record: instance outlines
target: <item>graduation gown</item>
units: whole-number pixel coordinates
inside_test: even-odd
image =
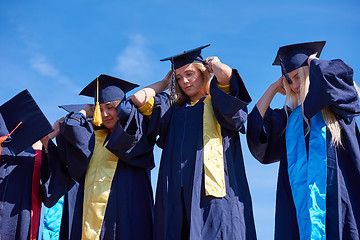
[[[218,88],[216,77],[212,80],[210,90],[213,110],[217,120],[221,127],[223,150],[226,192],[226,196],[222,198],[217,198],[210,196],[205,196],[203,162],[203,120],[204,100],[206,96],[200,99],[193,107],[189,102],[182,106],[170,107],[169,96],[165,93],[161,93],[155,96],[155,103],[149,124],[148,134],[159,137],[156,144],[163,149],[159,171],[155,205],[155,223],[154,238],[158,240],[167,239],[180,239],[186,228],[191,239],[256,239],[251,199],[245,172],[239,136],[239,132],[247,118],[247,105],[251,100],[242,80],[235,69],[233,71],[230,86],[230,95]]]
[[[4,146],[1,153],[0,174],[0,233],[1,239],[26,239],[29,237],[30,227],[31,194],[32,184],[32,177],[35,152],[30,150],[31,149],[22,152],[16,156],[13,156],[9,150]]]
[[[304,102],[304,114],[307,119],[311,119],[324,108],[328,107],[334,114],[341,127],[341,138],[343,147],[338,147],[331,144],[331,134],[326,128],[326,150],[325,154],[327,159],[326,166],[326,239],[342,239],[346,240],[359,239],[360,229],[360,193],[358,185],[360,181],[360,134],[354,118],[360,114],[360,108],[358,102],[358,96],[353,84],[353,69],[339,59],[330,61],[320,60],[311,60],[310,71],[310,82],[309,91]],[[285,109],[268,109],[263,120],[256,106],[248,117],[247,139],[249,148],[254,157],[262,163],[266,164],[280,161],[277,189],[275,224],[275,240],[288,239],[296,240],[300,238],[295,206],[289,179],[285,133],[285,129],[288,121]],[[307,136],[306,151],[309,152],[309,141]]]
[[[57,187],[51,180],[51,184],[45,186],[44,182],[48,180],[47,177],[51,174],[43,169],[38,183],[33,183],[33,174],[35,155],[35,151],[31,147],[15,156],[11,153],[7,147],[3,147],[1,152],[0,171],[0,232],[1,240],[12,239],[28,239],[30,235],[32,199],[32,192],[33,184],[38,184],[43,192],[40,199],[38,200],[47,202],[50,204],[56,204],[53,203],[55,195],[48,195],[43,193],[52,192],[56,189],[59,194],[64,194],[64,192],[60,193],[61,189],[55,188],[51,189],[51,187]],[[42,150],[42,162],[46,161],[47,155]],[[57,173],[52,173],[53,177],[57,175]],[[40,168],[44,168],[42,164]],[[37,236],[41,236],[40,232]]]
[[[142,115],[128,102],[122,102],[118,111],[119,119],[112,133],[108,135],[106,141],[108,140],[106,147],[119,158],[116,167],[115,173],[111,183],[111,187],[103,222],[101,228],[100,239],[152,239],[153,221],[153,198],[150,177],[150,170],[154,165],[152,147],[142,143],[142,132],[140,126],[145,123]],[[70,113],[66,118],[60,129],[60,133],[57,137],[57,147],[53,145],[49,148],[49,152],[56,152],[55,156],[50,160],[61,162],[63,167],[67,168],[68,176],[75,181],[65,198],[64,203],[64,211],[60,233],[60,239],[81,239],[82,229],[83,206],[85,174],[94,148],[94,131],[92,126],[81,113]],[[79,119],[80,122],[74,119],[73,118]]]

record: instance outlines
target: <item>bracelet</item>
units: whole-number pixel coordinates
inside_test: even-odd
[[[76,120],[81,123],[81,122],[82,121],[77,118],[69,116],[68,118]]]

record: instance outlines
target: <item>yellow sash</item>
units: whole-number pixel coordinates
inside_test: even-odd
[[[105,148],[104,142],[106,137],[109,132],[107,129],[103,129],[95,131],[95,147],[88,167],[86,173],[84,189],[83,214],[82,227],[82,239],[99,239],[100,234],[109,196],[111,186],[117,165],[118,157]]]
[[[214,114],[211,102],[211,96],[208,96],[204,101],[203,126],[203,134],[204,156],[203,160],[204,164],[205,186],[205,191],[206,195],[210,195],[216,197],[222,197],[226,196],[225,177],[224,169],[223,150],[221,131],[221,127],[219,123],[218,123]],[[154,98],[151,98],[149,101],[139,108],[139,111],[143,113],[146,116],[151,116],[154,105]],[[225,86],[218,85],[219,88],[228,94],[230,91],[230,85],[223,85]],[[194,101],[196,102],[191,102],[191,105],[195,105],[198,101]]]
[[[206,196],[210,195],[216,197],[222,197],[226,196],[225,179],[223,153],[223,149],[221,131],[221,127],[219,123],[218,123],[214,114],[211,102],[211,97],[210,95],[205,98],[204,103],[203,124],[203,128],[204,160],[205,190]]]

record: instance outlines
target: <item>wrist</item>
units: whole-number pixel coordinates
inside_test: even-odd
[[[162,91],[163,91],[169,88],[169,81],[164,79],[163,81],[162,79],[161,86]]]

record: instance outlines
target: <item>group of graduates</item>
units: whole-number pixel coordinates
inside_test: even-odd
[[[79,93],[94,99],[94,104],[61,106],[69,113],[51,126],[28,91],[24,91],[0,106],[1,163],[0,168],[0,239],[38,239],[41,234],[39,227],[41,204],[51,208],[64,195],[63,211],[59,239],[152,239],[156,240],[185,239],[257,239],[251,199],[245,171],[239,133],[246,134],[248,146],[253,156],[263,164],[280,162],[276,199],[275,240],[339,239],[350,240],[360,239],[360,134],[354,118],[360,114],[359,93],[353,78],[353,69],[341,60],[318,60],[325,41],[287,45],[279,48],[273,65],[280,65],[282,76],[269,86],[249,115],[246,107],[252,100],[238,71],[221,62],[216,56],[203,59],[201,52],[207,45],[164,59],[171,61],[171,69],[163,79],[144,88],[127,98],[126,93],[136,88],[136,84],[103,74],[95,79]],[[153,148],[155,144],[162,149],[155,199],[152,190],[150,172],[154,165]],[[270,103],[277,92],[287,96],[282,109],[270,109]]]

